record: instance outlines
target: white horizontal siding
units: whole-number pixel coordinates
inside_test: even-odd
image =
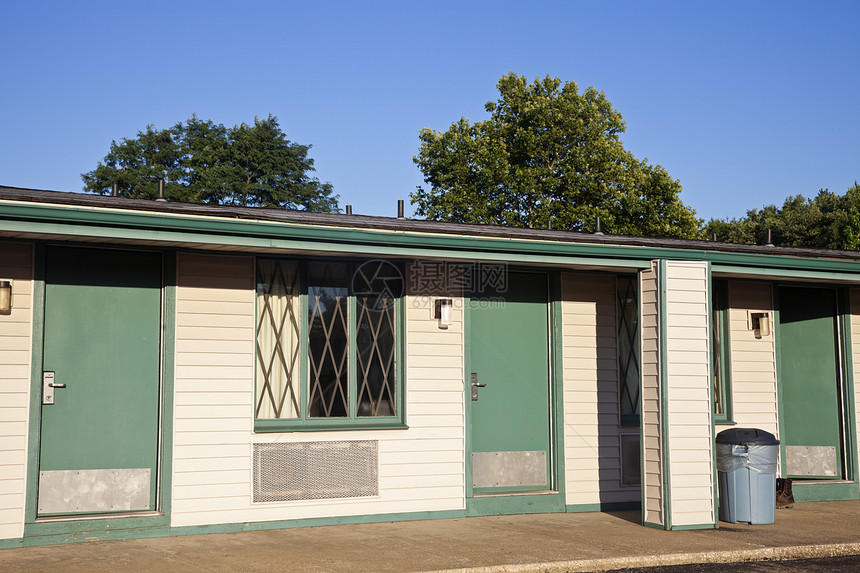
[[[659,286],[657,272],[657,262],[652,262],[652,267],[648,270],[640,273],[640,326],[642,381],[642,392],[640,398],[640,411],[642,418],[642,456],[644,472],[642,477],[643,497],[643,521],[650,524],[665,525],[663,479],[663,463],[661,405],[660,340],[659,323]]]
[[[673,527],[714,523],[712,409],[712,399],[710,383],[710,323],[708,311],[708,263],[667,261],[665,282],[666,294],[666,341],[667,430],[671,499],[671,523]]]
[[[441,330],[431,312],[432,297],[409,295],[406,299],[406,413],[409,430],[370,430],[257,434],[253,433],[255,306],[253,258],[182,254],[178,263],[173,500],[172,525],[182,526],[251,521],[284,520],[353,515],[463,509],[465,505],[465,446],[462,297],[455,297],[454,324]],[[325,441],[379,440],[379,496],[368,498],[262,503],[252,503],[252,444]]]
[[[855,408],[855,432],[857,432],[857,439],[858,449],[860,449],[860,425],[856,421],[860,419],[860,289],[856,288],[850,288],[850,296],[851,330],[852,356],[854,375]],[[855,454],[860,454],[858,450]]]
[[[33,305],[33,250],[30,244],[0,242],[0,280],[11,280],[13,288],[13,307],[11,315],[0,315],[0,539],[18,538],[23,536],[26,485],[30,366],[31,362],[31,340]]]
[[[710,479],[713,475],[711,425],[711,399],[709,373],[709,319],[707,311],[708,289],[707,265],[703,263],[684,263],[671,261],[666,263],[667,410],[670,482],[671,488],[672,525],[677,526],[713,523],[713,492]]]
[[[748,326],[748,312],[767,312],[773,321],[774,315],[771,283],[750,281],[730,281],[728,285],[728,297],[730,329],[730,384],[733,421],[740,427],[755,427],[779,435],[774,338],[773,334],[757,339]]]
[[[637,430],[620,427],[617,339],[616,285],[614,276],[601,274],[565,273],[562,278],[563,389],[566,505],[578,505],[640,501],[639,487],[621,487],[620,434]]]

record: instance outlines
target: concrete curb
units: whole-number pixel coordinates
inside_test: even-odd
[[[570,573],[611,571],[621,569],[712,563],[730,563],[750,561],[803,559],[847,556],[860,554],[860,543],[832,544],[761,548],[659,555],[640,555],[636,556],[539,563],[505,565],[432,571],[426,573]]]

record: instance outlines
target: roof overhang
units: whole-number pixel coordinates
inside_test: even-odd
[[[632,270],[648,267],[652,259],[695,260],[710,261],[714,274],[728,276],[804,278],[844,282],[860,282],[860,266],[857,252],[754,246],[662,238],[635,237],[444,223],[420,220],[335,214],[318,214],[295,211],[175,203],[0,187],[0,238],[135,245],[151,247],[282,254],[291,253],[504,262],[570,268]]]

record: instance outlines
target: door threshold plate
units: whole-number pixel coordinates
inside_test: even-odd
[[[160,511],[147,511],[126,512],[93,514],[84,514],[49,516],[40,516],[35,519],[35,523],[62,522],[75,521],[98,520],[114,519],[136,517],[159,517],[163,515]]]
[[[559,494],[559,491],[549,490],[538,490],[536,491],[525,491],[509,492],[477,493],[473,494],[473,498],[502,497],[528,496],[545,495],[552,495]]]

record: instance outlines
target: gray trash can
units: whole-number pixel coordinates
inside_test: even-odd
[[[774,435],[762,430],[747,428],[732,428],[718,433],[716,440],[716,451],[720,501],[719,512],[720,520],[731,523],[769,524],[775,522],[775,503],[776,471],[779,454],[779,442]]]

